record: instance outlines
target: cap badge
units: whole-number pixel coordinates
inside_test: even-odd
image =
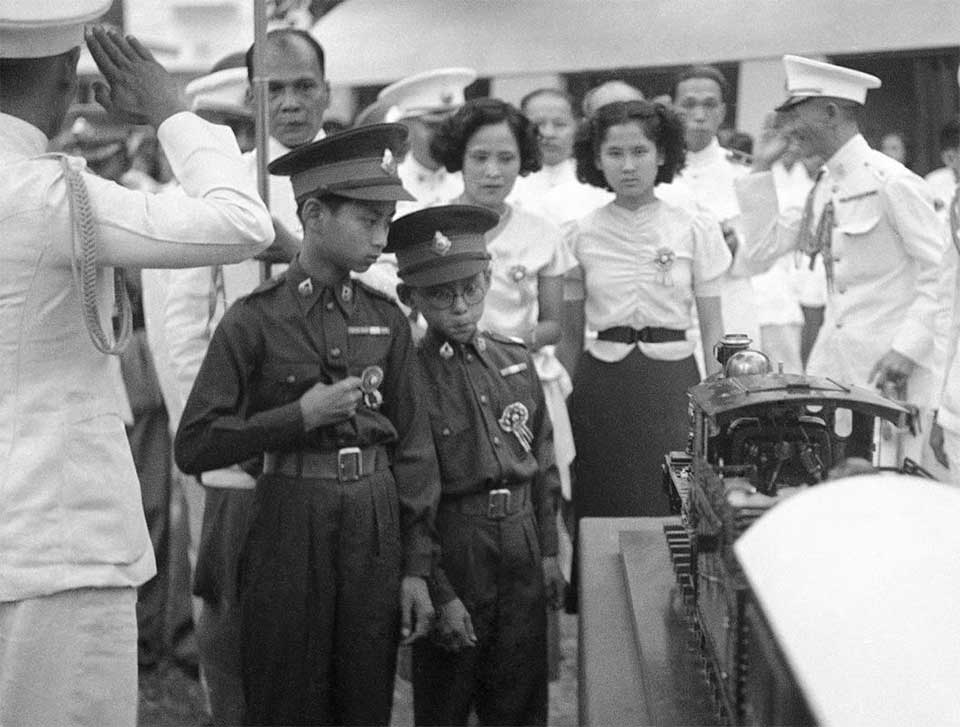
[[[305,297],[310,296],[313,292],[313,287],[311,278],[308,277],[298,284],[297,288],[300,295]]]
[[[379,409],[383,400],[379,387],[384,378],[384,373],[381,367],[373,365],[365,368],[361,374],[361,383],[360,387],[363,394],[362,398],[365,405],[369,408],[375,410]]]
[[[449,342],[445,341],[439,348],[439,352],[440,356],[444,359],[450,359],[454,354],[454,350]]]
[[[452,247],[452,243],[450,239],[440,231],[436,230],[431,248],[434,253],[441,256],[446,255]]]
[[[387,147],[384,151],[380,166],[384,173],[390,176],[397,176],[397,163],[392,151]]]
[[[528,410],[522,402],[515,402],[506,406],[498,422],[499,425],[504,432],[514,434],[524,451],[530,453],[532,449],[533,434],[527,425],[529,414]]]

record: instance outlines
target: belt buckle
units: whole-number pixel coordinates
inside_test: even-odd
[[[488,504],[487,517],[494,519],[500,519],[505,517],[509,514],[509,510],[512,494],[509,489],[496,489],[488,492]]]
[[[359,447],[346,447],[337,451],[338,478],[340,482],[353,481],[359,480],[363,474],[361,450]]]
[[[649,343],[650,336],[648,328],[644,327],[643,329],[634,329],[634,343],[640,342]]]

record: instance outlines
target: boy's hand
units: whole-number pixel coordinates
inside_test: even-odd
[[[317,383],[301,396],[299,403],[304,422],[304,431],[310,431],[318,427],[325,426],[347,420],[355,415],[362,396],[360,377],[348,377],[332,384]]]
[[[181,93],[179,84],[154,58],[150,51],[133,36],[124,36],[113,30],[98,26],[86,31],[86,42],[93,58],[107,82],[98,81],[94,83],[94,94],[96,99],[107,111],[121,119],[135,123],[148,123],[157,127],[168,117],[188,108]]]
[[[401,615],[402,619],[401,634],[403,644],[408,644],[428,634],[435,619],[435,612],[425,580],[418,576],[404,576],[401,586]]]
[[[554,610],[558,610],[563,605],[564,593],[566,583],[556,557],[552,556],[542,558],[543,573],[545,590],[548,606]]]
[[[454,652],[458,652],[465,648],[476,647],[477,640],[474,631],[471,616],[459,598],[455,599],[439,607],[439,615],[436,627],[436,635],[444,647]]]

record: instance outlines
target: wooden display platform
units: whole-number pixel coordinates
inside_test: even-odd
[[[579,719],[581,725],[716,725],[713,707],[701,671],[700,656],[693,647],[680,592],[675,579],[663,529],[664,525],[679,524],[677,517],[663,518],[584,518],[580,523]]]

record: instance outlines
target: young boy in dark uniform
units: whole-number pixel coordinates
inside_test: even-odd
[[[418,348],[418,357],[441,474],[442,494],[436,520],[439,545],[429,586],[439,617],[432,636],[413,645],[413,677],[415,720],[418,725],[466,724],[472,707],[483,725],[546,724],[547,700],[546,600],[557,608],[564,583],[556,560],[557,536],[554,503],[560,488],[552,447],[552,430],[533,363],[523,343],[476,330],[491,277],[484,233],[499,222],[496,213],[478,207],[455,205],[426,209],[397,219],[391,227],[387,250],[398,254],[400,300],[423,315],[429,328]]]
[[[397,199],[410,199],[397,177],[394,156],[407,135],[404,126],[386,123],[349,131],[300,147],[270,164],[270,173],[290,176],[304,230],[303,250],[286,271],[229,308],[214,334],[182,417],[174,448],[180,469],[193,475],[253,459],[262,459],[249,535],[244,546],[239,579],[242,632],[241,653],[247,724],[387,724],[390,718],[397,644],[401,634],[409,640],[426,633],[434,615],[427,587],[433,548],[433,516],[439,495],[439,477],[426,411],[415,375],[416,357],[408,322],[394,301],[350,278],[350,272],[366,270],[382,252]]]

